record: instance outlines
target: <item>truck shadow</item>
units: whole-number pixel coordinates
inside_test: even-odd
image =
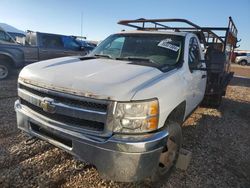
[[[233,86],[237,86],[250,87],[250,78],[237,77],[233,77],[233,78],[230,83],[229,85]]]

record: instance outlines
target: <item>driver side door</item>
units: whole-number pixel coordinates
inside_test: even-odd
[[[202,67],[205,68],[205,63],[201,63],[202,58],[201,57],[201,52],[200,45],[197,38],[193,37],[192,37],[189,42],[188,61],[189,73],[188,71],[187,78],[188,87],[187,98],[187,102],[188,110],[187,108],[188,113],[191,113],[200,103],[203,99],[206,87],[206,83],[207,77],[206,71],[198,70],[194,70]]]

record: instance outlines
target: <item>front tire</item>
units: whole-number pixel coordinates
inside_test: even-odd
[[[247,65],[247,61],[245,60],[243,60],[239,63],[243,66]]]
[[[159,161],[159,166],[155,174],[153,175],[152,179],[155,183],[157,181],[158,183],[162,181],[162,180],[165,181],[168,177],[172,171],[172,170],[176,163],[178,158],[180,149],[182,144],[182,130],[180,124],[179,124],[175,122],[167,122],[167,124],[166,126],[169,133],[168,139],[166,144],[161,154]]]
[[[4,62],[0,62],[0,80],[2,80],[8,78],[10,74],[11,70],[11,68],[9,64]]]

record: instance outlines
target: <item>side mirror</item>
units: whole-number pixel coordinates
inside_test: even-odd
[[[85,50],[84,46],[80,46],[80,50],[83,51]]]
[[[208,71],[209,69],[207,67],[203,67],[202,64],[205,63],[206,65],[206,61],[204,60],[199,60],[199,62],[197,62],[197,64],[195,66],[191,67],[190,68],[191,71],[198,70],[204,71]]]

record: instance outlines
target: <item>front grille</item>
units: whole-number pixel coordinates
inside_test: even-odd
[[[30,87],[28,87],[22,84],[19,84],[19,88],[23,89],[32,93],[38,96],[42,97],[46,97],[53,98],[56,102],[60,102],[70,106],[87,109],[90,110],[97,110],[102,112],[106,112],[107,110],[107,104],[95,103],[87,101],[72,99],[67,98],[59,96],[52,95],[51,93],[47,92],[47,93],[34,89]]]
[[[59,121],[57,122],[62,122],[68,125],[78,128],[82,128],[94,131],[102,131],[104,128],[104,123],[92,121],[82,119],[78,118],[73,118],[68,116],[57,114],[51,114],[44,111],[41,108],[34,105],[22,99],[20,99],[20,103],[25,106],[26,106],[37,113],[46,117],[52,120]]]
[[[84,97],[78,97],[74,98],[74,96],[69,96],[72,98],[62,97],[63,93],[52,92],[49,90],[42,89],[35,87],[30,87],[19,83],[20,92],[24,91],[25,97],[23,94],[19,94],[20,99],[20,103],[35,112],[53,121],[53,120],[65,124],[72,130],[77,130],[75,131],[83,130],[87,130],[96,132],[100,132],[104,131],[104,129],[108,107],[108,103],[103,103],[105,102],[100,103],[96,102],[92,99],[84,101]],[[45,111],[40,107],[39,102],[34,102],[35,100],[39,101],[46,97],[53,99],[56,103],[65,104],[64,108],[70,109],[73,113],[81,111],[81,113],[84,113],[83,116],[85,115],[85,112],[80,110],[93,110],[86,112],[89,115],[84,117],[88,119],[84,119],[81,115],[73,117],[66,113],[66,109],[60,112],[50,113]],[[93,112],[93,116],[91,118],[90,116]],[[97,118],[101,116],[103,118]]]

